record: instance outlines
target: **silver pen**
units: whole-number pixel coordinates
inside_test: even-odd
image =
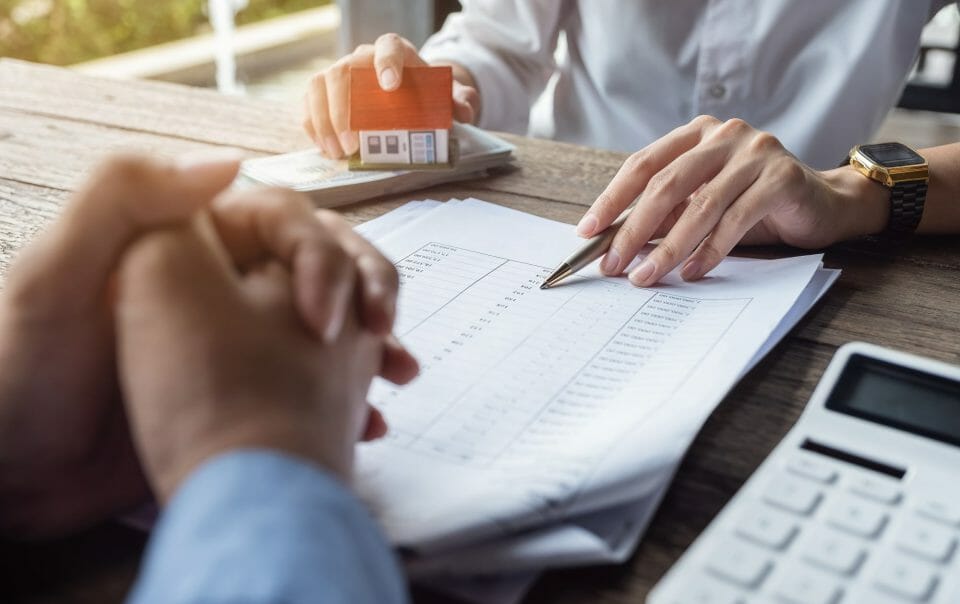
[[[629,208],[621,213],[619,217],[605,229],[591,238],[580,248],[572,254],[541,284],[540,289],[548,289],[567,277],[577,272],[606,253],[609,249],[614,237],[631,212]]]

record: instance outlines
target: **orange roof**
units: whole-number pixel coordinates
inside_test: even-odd
[[[452,127],[453,117],[452,86],[453,82],[452,70],[449,66],[429,67],[404,67],[400,88],[392,91],[384,91],[380,88],[374,68],[350,68],[350,128],[355,131],[366,130],[423,129],[448,129]]]

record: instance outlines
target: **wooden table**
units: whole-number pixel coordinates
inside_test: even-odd
[[[548,572],[530,595],[528,602],[638,603],[793,424],[836,347],[851,340],[865,340],[960,363],[960,239],[927,238],[895,250],[869,243],[839,245],[827,251],[826,264],[845,271],[837,284],[789,337],[726,397],[693,444],[643,543],[624,566]],[[65,70],[0,59],[0,273],[6,270],[18,249],[51,220],[97,156],[114,149],[132,149],[166,156],[221,147],[241,148],[251,156],[284,152],[308,146],[297,125],[296,110],[269,103],[223,97],[208,91],[157,83],[95,80]],[[510,137],[517,145],[517,168],[490,178],[343,208],[344,215],[354,223],[369,219],[412,199],[474,196],[550,218],[574,223],[619,167],[624,155],[555,143]],[[34,602],[108,602],[121,600],[134,577],[145,538],[133,531],[110,524],[66,540],[39,545],[5,544],[0,549],[0,600]],[[419,601],[433,601],[428,595],[418,594]]]

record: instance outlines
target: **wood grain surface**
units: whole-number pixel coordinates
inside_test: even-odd
[[[694,442],[644,541],[627,563],[617,566],[547,572],[527,599],[528,603],[641,603],[649,589],[700,532],[793,424],[835,349],[846,341],[864,340],[956,363],[960,362],[960,238],[922,238],[897,248],[867,241],[838,245],[826,251],[826,265],[844,269],[839,282],[780,345],[726,397]],[[163,83],[110,81],[89,78],[67,70],[0,59],[0,276],[21,248],[57,215],[68,195],[99,157],[114,150],[131,149],[166,156],[226,147],[240,149],[251,157],[305,148],[309,143],[299,129],[298,109],[260,101],[222,97],[212,92]],[[472,196],[573,224],[614,174],[625,156],[617,153],[510,136],[518,148],[515,165],[488,178],[350,206],[341,211],[354,224],[375,217],[410,199]],[[112,523],[68,539],[40,544],[0,543],[0,602],[121,602],[134,577],[145,540],[142,535]],[[794,249],[766,248],[742,251],[748,254],[770,256],[796,254]],[[418,602],[443,601],[430,594],[416,592]],[[926,140],[902,141],[922,148]]]

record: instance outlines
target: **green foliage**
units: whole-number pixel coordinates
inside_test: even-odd
[[[205,9],[205,0],[0,0],[0,56],[61,65],[72,64],[191,36],[209,30]],[[238,23],[247,23],[329,3],[331,0],[250,0],[248,8],[238,15]]]

